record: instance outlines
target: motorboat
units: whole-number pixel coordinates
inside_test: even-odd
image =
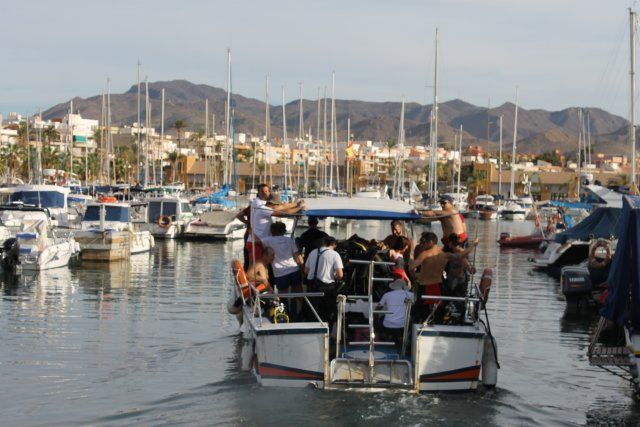
[[[47,209],[22,205],[0,206],[0,220],[6,233],[7,231],[15,238],[19,248],[19,261],[23,270],[38,271],[67,266],[71,258],[80,252],[80,247],[72,235],[60,235],[57,231]]]
[[[498,210],[495,204],[495,199],[492,195],[486,194],[482,194],[476,196],[475,202],[471,208],[468,216],[472,218],[479,218],[485,220],[493,220],[497,219],[498,215]]]
[[[183,236],[187,238],[220,240],[228,240],[243,239],[246,229],[246,225],[236,218],[238,211],[225,209],[220,209],[207,211],[192,219],[185,225]]]
[[[190,206],[189,201],[176,195],[163,195],[165,196],[151,197],[144,199],[147,203],[145,228],[155,237],[172,239],[179,237],[184,233],[186,226],[193,218]]]
[[[509,199],[503,207],[501,214],[502,218],[506,220],[525,220],[527,215],[527,210],[522,207],[519,203],[519,199]]]
[[[545,238],[541,232],[534,233],[529,235],[519,236],[511,236],[511,234],[507,232],[502,232],[497,242],[502,248],[518,247],[521,248],[538,248],[541,243],[545,241]]]
[[[71,224],[69,220],[68,203],[69,188],[55,185],[21,185],[14,187],[10,199],[11,203],[33,206],[40,208],[47,209],[54,226],[68,228]]]
[[[325,318],[320,317],[310,301],[323,296],[323,292],[282,293],[276,294],[260,293],[258,288],[249,283],[239,260],[234,261],[232,268],[235,285],[228,306],[229,311],[239,317],[244,338],[248,340],[253,362],[252,373],[263,387],[304,387],[309,385],[328,390],[367,390],[398,389],[413,392],[475,390],[480,382],[489,388],[497,383],[496,342],[487,323],[479,318],[485,315],[490,271],[485,273],[484,288],[471,285],[463,297],[436,297],[449,307],[457,306],[461,309],[447,321],[439,322],[428,319],[423,323],[414,323],[406,315],[401,342],[385,341],[375,318],[388,312],[376,308],[380,299],[380,283],[386,285],[390,278],[376,276],[392,263],[370,259],[350,257],[349,268],[361,268],[366,273],[364,281],[348,282],[336,299],[337,316],[333,331]],[[402,220],[410,223],[421,218],[408,203],[396,200],[373,199],[367,204],[355,204],[344,198],[307,199],[307,210],[299,214],[308,216],[331,217],[361,221],[372,220]],[[308,321],[289,321],[280,301],[297,297],[313,315]],[[263,314],[263,304],[273,305],[273,315]],[[405,301],[407,313],[411,310],[411,298]]]
[[[131,255],[150,251],[155,244],[154,239],[148,230],[140,231],[135,228],[131,221],[130,204],[110,201],[102,203],[92,203],[87,206],[86,211],[81,223],[81,231],[75,232],[75,238],[80,244],[82,251],[82,259],[89,261],[115,261],[127,258]]]
[[[598,207],[588,217],[573,227],[557,234],[548,243],[543,253],[538,257],[529,259],[533,262],[534,269],[541,270],[555,277],[559,277],[563,266],[581,264],[589,255],[590,245],[598,239],[611,240],[611,244],[615,249],[615,241],[618,235],[618,221],[621,209],[617,207]]]

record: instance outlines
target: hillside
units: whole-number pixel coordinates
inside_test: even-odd
[[[218,134],[224,132],[224,110],[227,93],[222,89],[181,80],[148,83],[151,101],[152,126],[160,129],[161,107],[161,89],[165,88],[165,130],[170,132],[171,124],[180,119],[186,120],[190,130],[204,129],[205,99],[209,99],[209,112],[216,117],[215,129]],[[491,123],[489,130],[492,150],[496,147],[499,136],[498,121],[503,116],[503,139],[505,146],[510,146],[513,136],[514,104],[506,103],[490,110],[457,99],[439,103],[439,141],[452,145],[454,132],[462,125],[464,134],[463,142],[465,146],[487,143],[487,121]],[[560,111],[528,110],[520,108],[518,114],[518,146],[520,152],[539,152],[557,148],[563,151],[574,151],[577,144],[578,108],[571,107]],[[336,104],[336,120],[339,138],[346,139],[347,118],[351,119],[351,132],[357,140],[385,140],[398,137],[400,102],[372,102],[337,99]],[[624,150],[627,120],[597,108],[587,108],[593,141],[597,149],[604,148],[607,152]],[[264,135],[265,106],[264,101],[233,94],[236,132]],[[429,119],[432,106],[408,102],[405,106],[405,125],[407,141],[412,144],[424,144],[429,132]],[[126,93],[111,95],[112,121],[116,125],[131,124],[137,120],[137,89],[134,84]],[[74,98],[74,110],[80,112],[84,117],[96,119],[100,117],[101,99],[101,95],[85,98]],[[305,130],[317,134],[317,100],[305,100],[303,102]],[[286,104],[288,136],[298,136],[298,100]],[[282,136],[282,106],[270,106],[271,137]],[[43,113],[45,118],[64,117],[70,105],[68,101],[52,107]],[[320,113],[322,119],[324,106],[321,102]],[[330,101],[326,109],[330,117]]]

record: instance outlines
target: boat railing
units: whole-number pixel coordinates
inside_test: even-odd
[[[254,301],[254,313],[256,305],[258,309],[257,311],[260,323],[262,325],[262,320],[261,299],[272,300],[298,298],[302,298],[316,318],[316,320],[324,326],[328,325],[323,321],[310,301],[308,297],[324,297],[324,292],[301,292],[279,293],[265,293],[261,294],[251,282],[249,285],[253,291],[255,296]]]

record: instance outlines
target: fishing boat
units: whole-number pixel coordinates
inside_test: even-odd
[[[497,381],[496,343],[490,331],[485,305],[490,283],[489,272],[485,272],[484,287],[471,286],[464,297],[437,297],[450,307],[456,304],[463,309],[453,320],[439,324],[429,319],[423,323],[413,323],[410,316],[405,316],[401,343],[382,341],[375,319],[388,311],[378,309],[380,283],[387,283],[393,279],[374,276],[391,263],[355,257],[347,258],[350,268],[363,269],[366,277],[364,282],[350,282],[345,285],[346,292],[337,297],[337,317],[333,334],[327,321],[319,316],[311,301],[324,296],[322,292],[262,294],[248,282],[240,261],[235,261],[232,268],[235,285],[227,308],[241,319],[241,332],[250,343],[253,353],[253,373],[262,386],[301,387],[311,385],[326,390],[366,390],[399,389],[417,393],[426,391],[473,390],[481,383],[488,387],[495,385]],[[359,221],[376,220],[401,220],[410,223],[421,218],[408,203],[394,200],[373,199],[366,205],[355,205],[348,199],[338,198],[307,199],[307,209],[302,215],[322,217],[328,216]],[[298,297],[313,314],[313,320],[289,322],[276,302],[276,313],[273,317],[261,314],[263,304]],[[411,310],[411,299],[405,301],[407,313]],[[479,319],[483,312],[486,321]]]
[[[145,227],[154,237],[171,239],[179,237],[184,233],[186,226],[193,218],[190,206],[189,201],[176,195],[165,195],[145,198],[145,202],[147,202],[146,217],[146,222]]]
[[[115,261],[127,258],[131,255],[150,251],[155,244],[154,239],[149,231],[137,231],[131,221],[129,204],[112,201],[102,203],[93,203],[88,205],[81,224],[81,231],[75,232],[75,238],[79,243],[82,250],[82,259],[89,261]]]
[[[44,208],[20,205],[0,206],[0,221],[4,225],[5,231],[9,231],[19,247],[19,260],[23,270],[38,271],[67,266],[71,257],[80,253],[80,247],[72,236],[63,236],[57,233],[48,211]]]

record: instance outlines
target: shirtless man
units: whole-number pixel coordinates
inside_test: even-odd
[[[453,197],[446,195],[440,197],[439,202],[442,208],[441,212],[431,210],[419,212],[424,216],[419,222],[431,222],[437,220],[441,222],[443,233],[442,241],[446,247],[450,234],[456,234],[458,237],[459,244],[466,248],[468,238],[466,226],[464,221],[464,217],[457,211],[453,205]]]
[[[444,252],[441,248],[437,246],[437,236],[433,233],[423,233],[424,249],[415,260],[410,263],[410,267],[412,271],[420,267],[420,271],[418,275],[418,282],[422,295],[434,296],[438,296],[442,295],[441,283],[444,270],[448,262],[455,259],[468,264],[466,260],[467,255],[473,251],[480,239],[476,239],[466,250],[459,254]],[[430,306],[436,304],[440,301],[436,299],[425,299],[418,310],[419,321],[424,321],[430,310]]]
[[[256,262],[252,264],[247,272],[247,279],[252,283],[254,287],[260,291],[265,291],[271,293],[274,291],[269,281],[269,277],[268,266],[274,261],[274,250],[268,246],[262,250],[261,256]]]

